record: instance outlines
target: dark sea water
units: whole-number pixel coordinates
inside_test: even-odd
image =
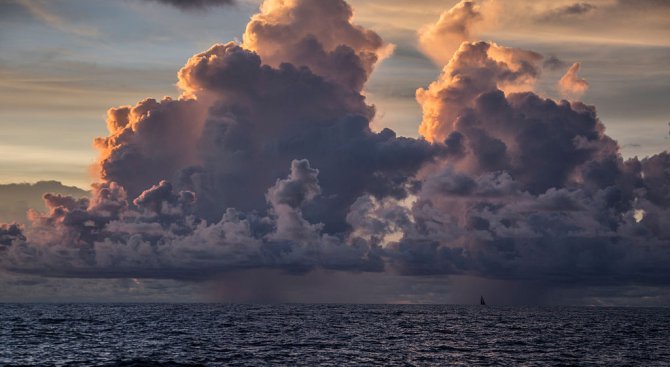
[[[47,305],[0,304],[0,365],[81,366],[170,366],[203,365],[207,366],[320,365],[331,366],[354,365],[375,365],[528,366],[634,366],[670,366],[670,308],[530,308],[430,305],[182,305],[156,304],[110,305],[88,304]]]

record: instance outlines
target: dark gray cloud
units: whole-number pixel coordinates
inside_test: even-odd
[[[14,242],[19,241],[25,241],[25,237],[23,234],[22,228],[17,224],[0,224],[0,246],[8,247],[12,246]]]
[[[574,3],[576,4],[569,5],[562,8],[563,13],[572,15],[575,14],[582,14],[587,13],[595,9],[596,7],[597,6],[587,3]]]
[[[554,55],[550,55],[550,56],[546,58],[543,64],[543,67],[552,71],[565,69],[568,65],[568,63],[562,60],[556,56]]]
[[[549,10],[544,13],[540,15],[540,21],[559,21],[566,18],[582,16],[596,11],[597,7],[592,4],[583,2],[581,3],[576,3],[559,7]]]
[[[542,69],[542,55],[534,52],[520,49],[503,47],[494,43],[482,42],[464,42],[449,63],[445,66],[439,78],[427,87],[418,89],[416,93],[417,101],[422,105],[423,113],[423,119],[419,131],[425,138],[431,141],[444,142],[460,115],[467,112],[476,98],[480,94],[499,89],[506,91],[531,90]]]
[[[444,148],[421,140],[397,137],[389,128],[375,134],[368,126],[374,115],[374,107],[367,105],[357,83],[349,84],[313,73],[311,69],[284,63],[277,68],[262,64],[260,56],[233,43],[214,46],[207,51],[194,56],[179,73],[180,85],[193,99],[155,101],[146,100],[133,107],[110,109],[108,121],[111,136],[98,139],[97,144],[103,152],[100,167],[103,178],[120,183],[133,198],[147,187],[163,179],[173,180],[178,187],[194,191],[198,196],[198,213],[210,221],[217,221],[229,206],[245,211],[263,211],[267,208],[263,196],[268,187],[284,174],[284,168],[296,157],[306,158],[319,169],[322,195],[305,209],[305,214],[311,221],[324,223],[328,232],[339,232],[347,227],[345,220],[348,207],[363,193],[385,196],[405,197],[406,191],[404,185],[423,164],[434,160]],[[356,53],[352,51],[349,55],[356,59]],[[144,172],[140,176],[131,172]]]
[[[294,160],[291,164],[291,172],[289,178],[282,180],[278,180],[276,184],[270,189],[266,197],[269,202],[275,207],[282,205],[286,205],[294,209],[300,207],[306,202],[315,198],[321,191],[317,178],[319,171],[310,167],[309,161],[305,160]]]
[[[476,24],[482,22],[484,18],[480,5],[472,1],[460,1],[451,8],[441,14],[437,23],[427,25],[418,30],[419,44],[421,50],[439,65],[443,65],[448,63],[454,53],[463,42],[472,40],[472,34]]]
[[[142,1],[154,2],[176,7],[176,8],[187,11],[196,10],[202,10],[208,7],[225,6],[235,4],[237,0],[144,0]]]
[[[279,180],[267,190],[266,196],[271,208],[266,217],[229,208],[217,223],[208,224],[191,213],[194,194],[186,191],[175,192],[170,184],[163,182],[148,189],[130,204],[124,189],[115,183],[95,185],[92,198],[75,199],[71,197],[46,194],[45,199],[49,210],[45,213],[32,212],[33,225],[25,230],[17,225],[4,225],[0,227],[1,261],[4,268],[17,273],[61,277],[93,277],[97,278],[136,277],[203,280],[222,273],[249,268],[279,268],[292,273],[301,273],[316,268],[339,270],[380,271],[384,267],[378,249],[364,242],[346,243],[343,238],[322,233],[323,225],[310,223],[303,217],[302,207],[319,194],[318,173],[306,160],[293,160],[288,178]]]
[[[643,175],[645,184],[645,197],[654,204],[664,207],[670,206],[670,155],[667,151],[656,155],[642,159],[640,162],[641,168],[641,174]],[[635,159],[633,162],[637,163]]]
[[[666,152],[643,159],[622,160],[617,143],[605,134],[594,107],[579,102],[553,101],[529,92],[504,94],[493,83],[486,86],[492,90],[477,95],[472,101],[461,99],[459,114],[440,106],[452,106],[454,92],[472,87],[461,80],[476,80],[487,74],[478,68],[454,67],[458,60],[452,60],[452,67],[444,70],[450,78],[432,86],[429,92],[438,99],[423,99],[438,115],[432,117],[440,124],[436,129],[458,143],[458,154],[449,156],[444,167],[429,173],[423,180],[414,205],[405,209],[392,203],[378,204],[397,216],[397,210],[405,210],[405,216],[413,219],[402,221],[403,238],[387,247],[392,266],[406,274],[467,274],[498,279],[513,279],[554,284],[578,283],[609,284],[627,281],[653,284],[668,284],[670,273],[662,264],[670,260],[670,245],[666,228],[668,220],[667,184],[670,180]],[[463,47],[457,57],[477,65],[485,54]],[[395,231],[394,226],[386,224],[381,230]]]

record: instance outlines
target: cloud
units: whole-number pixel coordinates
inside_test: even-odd
[[[633,164],[610,157],[604,162],[596,157],[603,153],[593,152],[589,162],[575,167],[586,182],[582,185],[567,181],[561,184],[559,180],[548,189],[537,188],[537,182],[524,182],[514,178],[527,176],[523,172],[499,171],[496,167],[469,174],[449,168],[437,171],[426,179],[415,204],[409,212],[412,225],[404,229],[405,237],[393,245],[394,264],[401,272],[409,274],[468,274],[497,279],[512,279],[541,282],[548,285],[568,282],[595,283],[615,283],[624,278],[634,282],[666,283],[669,275],[660,264],[668,259],[670,249],[662,232],[649,236],[652,227],[634,221],[634,192],[644,186]],[[615,160],[609,170],[610,182],[592,173],[597,165],[600,171],[610,159]],[[559,159],[538,158],[554,165]],[[534,154],[541,155],[539,145]],[[514,106],[523,110],[529,106]],[[529,170],[538,168],[522,166]]]
[[[179,73],[180,99],[144,100],[135,105],[109,109],[107,123],[109,136],[95,140],[100,153],[98,170],[105,182],[95,187],[91,201],[52,195],[46,196],[48,213],[31,213],[34,228],[27,229],[29,240],[12,248],[7,267],[23,272],[67,276],[119,276],[124,273],[150,277],[197,278],[221,272],[250,267],[281,267],[293,272],[318,267],[357,270],[379,270],[384,266],[371,245],[360,241],[349,242],[347,216],[349,206],[364,194],[405,198],[414,173],[440,156],[445,148],[419,140],[398,137],[388,128],[375,134],[368,126],[375,112],[360,91],[375,64],[389,47],[373,32],[350,23],[351,9],[343,1],[333,0],[323,4],[329,11],[314,6],[315,2],[267,3],[261,15],[252,19],[245,38],[258,53],[233,43],[217,45],[191,58]],[[286,30],[287,37],[263,31],[269,18],[273,27]],[[320,22],[309,22],[286,14],[318,14]],[[327,32],[322,23],[340,24],[341,33]],[[340,71],[356,65],[352,78],[340,78]],[[38,259],[30,257],[35,245],[47,248]],[[306,62],[293,61],[294,52],[304,52]],[[293,167],[288,179],[282,167]],[[319,168],[318,186],[312,164]],[[87,249],[81,252],[72,250],[77,247]]]
[[[561,12],[565,14],[569,14],[571,15],[575,14],[577,15],[587,13],[595,9],[597,7],[593,5],[588,3],[576,3],[571,5],[565,6],[562,8],[560,8]]]
[[[567,66],[565,62],[556,56],[555,55],[551,55],[543,62],[543,67],[553,71],[553,70],[557,70],[565,68]]]
[[[606,135],[593,107],[577,102],[557,102],[542,98],[529,91],[541,68],[540,55],[481,42],[462,44],[437,81],[428,88],[417,90],[417,100],[423,105],[424,117],[420,131],[428,140],[443,141],[453,148],[442,163],[422,172],[421,187],[414,195],[414,204],[409,208],[388,199],[367,208],[370,213],[357,213],[357,217],[385,218],[380,209],[398,219],[378,226],[378,232],[401,232],[402,238],[385,246],[391,266],[406,274],[466,274],[490,278],[536,281],[555,285],[570,282],[605,284],[628,278],[632,282],[667,284],[670,274],[660,265],[670,257],[670,248],[664,228],[668,217],[664,182],[668,180],[660,167],[667,167],[666,152],[641,160],[624,161],[619,154],[617,143]],[[571,68],[575,80],[579,65]]]
[[[88,192],[73,186],[68,186],[56,181],[40,181],[32,184],[28,183],[0,184],[0,222],[6,222],[11,223],[16,222],[25,225],[29,223],[26,218],[27,211],[32,208],[44,208],[42,195],[46,192],[57,193],[75,197],[83,197],[88,196]]]
[[[466,1],[464,0],[459,2],[451,8],[441,14],[439,19],[436,23],[426,25],[418,31],[420,49],[432,59],[437,65],[445,65],[450,61],[454,53],[463,42],[471,40],[473,28],[477,23],[483,21],[484,17],[479,6],[473,1]]]
[[[175,100],[166,98],[160,101],[151,98],[139,102],[134,106],[127,106],[110,109],[107,114],[107,126],[110,136],[102,138],[97,138],[94,143],[100,152],[98,167],[99,174],[102,178],[119,181],[134,198],[146,188],[164,179],[171,179],[180,168],[197,163],[197,142],[205,125],[206,106],[202,106],[194,100]],[[132,172],[143,172],[136,175]]]
[[[286,1],[280,0],[267,0],[262,4],[260,12],[252,17],[246,28],[243,38],[243,47],[259,55],[264,64],[277,67],[284,63],[290,63],[298,67],[307,66],[315,73],[328,79],[359,91],[369,76],[375,64],[389,55],[393,50],[393,46],[386,43],[375,32],[352,23],[353,10],[344,0],[330,0],[321,2],[305,0]]]
[[[8,247],[12,246],[15,241],[25,241],[25,236],[23,235],[22,228],[17,224],[0,224],[0,246]]]
[[[143,0],[146,1],[155,2],[175,7],[181,10],[188,11],[196,10],[200,10],[204,9],[208,7],[225,6],[235,4],[235,0]]]
[[[388,47],[375,32],[351,23],[352,9],[341,0],[287,2],[268,0],[248,24],[243,43],[218,44],[190,58],[178,74],[179,99],[148,100],[108,110],[108,135],[97,139],[101,183],[94,185],[90,199],[56,194],[44,195],[47,212],[30,211],[31,227],[0,226],[0,264],[8,271],[32,275],[89,278],[148,278],[206,280],[250,270],[304,274],[311,271],[385,272],[405,275],[474,277],[503,282],[533,282],[540,287],[641,285],[651,287],[670,285],[670,175],[670,160],[667,152],[640,159],[622,159],[617,142],[607,135],[594,107],[577,101],[554,101],[531,91],[542,70],[543,58],[539,53],[488,42],[462,42],[436,81],[416,93],[424,114],[418,139],[399,137],[388,128],[376,133],[369,128],[375,113],[362,92],[368,78]]]
[[[278,180],[276,184],[269,191],[266,198],[275,208],[281,205],[286,205],[291,208],[295,209],[301,206],[307,201],[314,199],[317,195],[321,193],[317,178],[319,170],[311,168],[307,160],[295,160],[291,162],[291,172],[288,178],[283,180]]]
[[[543,21],[559,21],[568,17],[576,17],[585,15],[590,14],[596,10],[598,6],[588,3],[573,3],[575,4],[566,5],[554,8],[547,11],[539,17]]]
[[[428,140],[440,142],[445,140],[453,130],[453,126],[461,113],[471,107],[476,98],[483,93],[500,89],[507,91],[527,90],[531,88],[541,71],[542,56],[536,53],[519,49],[503,47],[493,43],[481,42],[472,43],[464,42],[454,56],[444,68],[438,80],[432,83],[427,89],[421,88],[417,90],[416,97],[423,110],[423,119],[419,130],[420,134]]]
[[[417,100],[423,105],[424,119],[420,131],[428,140],[443,141],[453,148],[441,165],[422,171],[421,188],[415,193],[414,204],[409,208],[388,199],[369,207],[368,212],[357,213],[357,217],[385,218],[384,212],[398,219],[378,225],[377,232],[401,232],[400,239],[385,246],[390,266],[405,274],[466,274],[490,278],[541,282],[552,286],[575,282],[582,284],[617,284],[621,279],[648,284],[667,284],[670,274],[662,265],[670,256],[670,245],[665,228],[668,216],[664,181],[668,182],[665,172],[667,152],[641,160],[622,160],[616,142],[606,135],[593,107],[577,102],[558,102],[540,97],[530,91],[514,92],[519,86],[529,89],[541,69],[539,55],[481,42],[463,44],[445,68],[439,79],[428,88],[417,90]],[[572,76],[579,70],[576,63]]]
[[[209,224],[195,216],[192,209],[195,195],[187,191],[175,192],[169,183],[163,182],[144,191],[131,205],[123,188],[114,183],[94,185],[92,199],[47,194],[44,198],[49,211],[45,213],[31,212],[32,227],[24,229],[17,225],[3,225],[0,229],[0,261],[5,268],[18,273],[48,276],[93,278],[137,277],[200,280],[225,272],[249,268],[277,268],[299,273],[318,267],[326,269],[380,271],[382,263],[374,248],[364,243],[346,244],[341,238],[321,233],[322,224],[309,224],[302,216],[302,207],[319,194],[318,173],[306,160],[293,160],[288,178],[278,180],[265,194],[271,207],[266,217],[229,208],[219,222]]]
[[[375,113],[373,106],[366,105],[359,80],[352,84],[335,77],[341,65],[336,62],[334,71],[322,64],[319,75],[310,68],[285,62],[276,67],[264,64],[260,55],[234,43],[216,45],[191,58],[179,73],[179,86],[184,92],[180,99],[159,101],[148,99],[135,105],[111,109],[108,114],[109,136],[96,139],[96,145],[101,152],[98,165],[100,176],[105,180],[117,182],[133,197],[160,180],[169,180],[177,186],[198,193],[198,214],[210,221],[217,221],[229,206],[242,210],[266,211],[264,193],[283,173],[282,169],[297,157],[307,159],[320,169],[322,196],[305,209],[305,215],[313,221],[324,223],[327,232],[338,232],[347,228],[345,218],[349,206],[363,193],[401,197],[406,195],[405,184],[424,163],[434,160],[443,147],[418,140],[398,137],[389,128],[375,134],[368,126]],[[344,60],[363,65],[376,59],[370,55],[384,45],[375,34],[350,25],[351,30],[342,36],[341,42],[352,42],[352,46],[341,44],[332,56],[348,55]],[[327,12],[321,16],[339,23],[348,19],[350,9],[340,1],[330,1],[345,13]],[[271,48],[295,47],[296,38],[277,38]],[[286,5],[311,14],[314,2],[297,2]],[[371,65],[360,68],[360,76],[365,80]],[[300,30],[310,40],[320,33]],[[258,42],[267,43],[271,41],[258,36]],[[311,51],[321,55],[323,50],[318,47]],[[352,32],[362,37],[345,38]],[[366,42],[368,38],[375,41],[371,46]],[[279,23],[291,29],[295,25]],[[322,34],[327,39],[337,36]],[[294,17],[286,20],[295,23]]]
[[[584,79],[579,77],[578,73],[580,69],[580,63],[574,63],[561,78],[558,83],[558,89],[562,96],[572,98],[578,98],[582,96],[587,91],[589,87],[589,83]]]

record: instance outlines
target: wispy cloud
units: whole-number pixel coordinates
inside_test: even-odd
[[[562,96],[570,98],[580,98],[587,91],[589,87],[589,83],[578,75],[580,68],[580,63],[574,63],[567,71],[563,77],[559,80],[558,85],[558,89]]]
[[[96,37],[100,34],[98,30],[95,26],[80,24],[75,24],[65,18],[55,10],[51,8],[48,1],[40,0],[17,0],[19,4],[26,8],[33,16],[54,28],[64,32],[72,33],[84,37]]]

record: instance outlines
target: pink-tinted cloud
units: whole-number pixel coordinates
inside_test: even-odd
[[[587,91],[589,87],[589,83],[584,79],[578,76],[580,68],[580,63],[574,63],[561,78],[558,83],[558,89],[561,95],[567,98],[580,98]]]
[[[143,0],[146,1],[150,1],[172,6],[185,11],[192,10],[199,10],[207,8],[207,7],[224,6],[235,4],[235,0]]]
[[[439,20],[435,23],[426,25],[418,31],[419,41],[419,45],[422,51],[432,59],[437,65],[444,65],[449,62],[461,43],[472,40],[473,27],[479,22],[484,21],[484,16],[481,11],[480,6],[473,1],[469,1],[463,0],[441,14]]]

